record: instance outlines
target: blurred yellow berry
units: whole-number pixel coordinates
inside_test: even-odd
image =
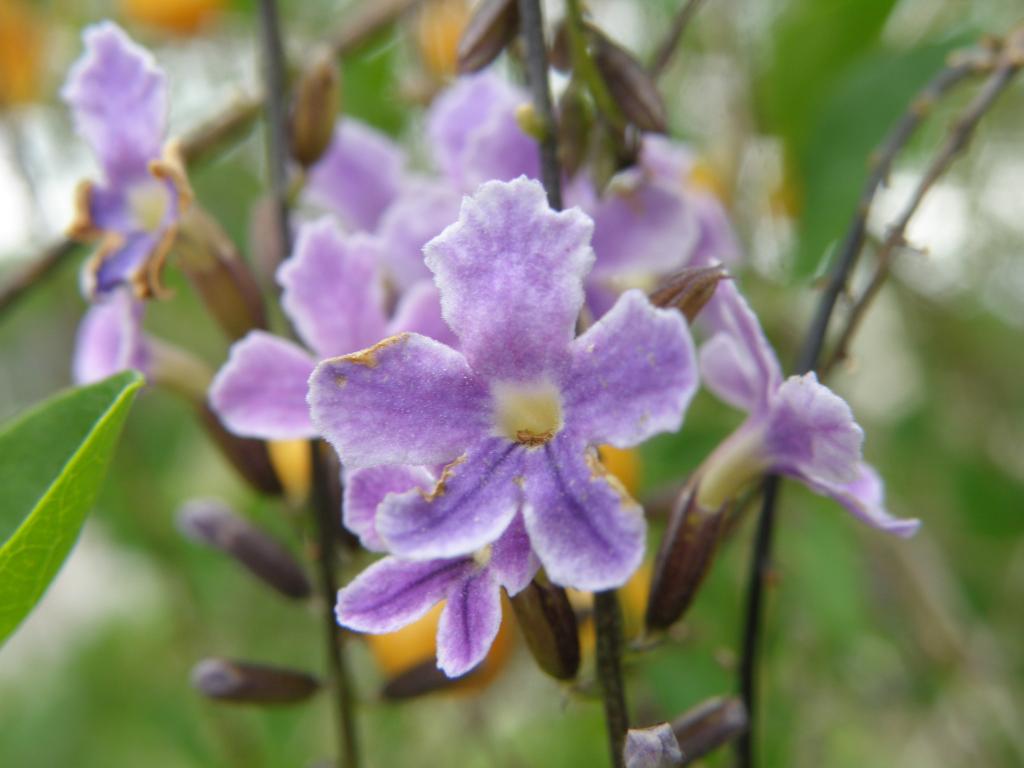
[[[638,452],[632,449],[621,449],[608,445],[601,445],[598,450],[602,462],[609,472],[616,477],[633,497],[637,497],[641,478],[641,467]]]
[[[311,477],[311,454],[309,441],[304,439],[278,440],[268,441],[267,448],[272,465],[287,497],[294,502],[300,502],[307,498],[310,489]]]
[[[214,20],[226,4],[226,0],[120,0],[121,11],[128,20],[157,28],[163,31],[185,36],[195,34]]]
[[[720,173],[712,164],[703,159],[697,159],[690,170],[688,181],[691,186],[708,193],[724,202],[728,202],[730,197],[730,189]]]
[[[470,16],[467,0],[429,0],[423,6],[418,16],[416,31],[416,41],[420,56],[428,72],[438,79],[449,79],[455,75],[457,68],[457,52],[459,40]]]
[[[32,102],[38,96],[41,87],[45,24],[39,13],[20,0],[0,0],[0,108]]]

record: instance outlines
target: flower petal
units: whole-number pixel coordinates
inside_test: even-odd
[[[461,78],[436,99],[427,118],[427,130],[438,166],[459,187],[468,191],[488,180],[510,180],[522,175],[536,178],[539,174],[539,158],[536,142],[523,132],[516,119],[516,110],[522,104],[529,103],[529,96],[492,72],[483,73]]]
[[[377,531],[393,553],[403,557],[420,559],[466,555],[496,541],[509,525],[520,506],[521,490],[515,481],[522,469],[522,450],[515,444],[500,438],[486,438],[446,468],[430,494],[416,490],[388,496],[378,508]]]
[[[623,585],[640,565],[644,553],[646,524],[641,509],[612,477],[608,476],[594,456],[586,454],[584,443],[567,437],[561,437],[528,454],[525,481],[526,504],[522,510],[532,546],[551,580],[563,586],[592,591],[611,589]]]
[[[764,334],[759,321],[733,282],[727,280],[718,283],[714,295],[698,316],[698,323],[709,332],[710,339],[703,346],[700,353],[701,372],[704,383],[717,397],[730,404],[752,413],[766,408],[770,397],[782,383],[782,371],[774,351]]]
[[[489,566],[496,579],[506,589],[510,596],[514,596],[528,585],[539,568],[539,562],[533,552],[522,515],[517,514],[509,526],[493,546]]]
[[[313,437],[316,433],[310,420],[306,398],[307,382],[314,366],[312,358],[294,343],[262,331],[253,331],[232,346],[228,360],[215,377],[209,393],[210,404],[227,428],[236,434],[266,439],[287,439]]]
[[[428,491],[434,486],[436,479],[430,471],[422,467],[398,466],[382,466],[356,469],[345,473],[343,505],[343,522],[347,529],[358,536],[364,548],[374,551],[386,551],[386,545],[377,532],[376,519],[378,507],[388,494],[405,492],[411,489],[418,488]]]
[[[698,385],[697,366],[692,340],[682,315],[678,311],[654,308],[639,289],[624,293],[611,311],[571,344],[572,364],[564,390],[567,423],[592,444],[609,443],[621,448],[631,447],[660,432],[677,430]]]
[[[132,298],[128,290],[115,291],[104,301],[93,305],[86,313],[79,325],[76,337],[72,368],[73,378],[76,384],[86,384],[101,380],[115,373],[132,368],[145,372],[149,361],[149,352],[141,326],[144,307],[143,303]]]
[[[876,470],[868,464],[861,462],[857,467],[855,480],[847,483],[837,484],[811,480],[806,484],[815,492],[832,498],[844,506],[851,514],[872,527],[905,538],[915,535],[921,524],[920,520],[898,518],[891,515],[884,507],[884,485]]]
[[[397,195],[401,184],[405,162],[404,152],[390,138],[358,120],[346,116],[339,124],[331,144],[325,154],[311,169],[306,187],[306,193],[311,201],[330,210],[339,216],[350,230],[372,231],[376,226],[382,213]]]
[[[83,293],[90,298],[98,298],[109,294],[116,289],[125,285],[136,286],[147,265],[148,261],[164,247],[165,243],[159,235],[142,232],[135,232],[119,239],[102,241],[96,257],[85,264],[82,273]],[[117,243],[116,247],[108,249],[110,243]]]
[[[367,568],[339,592],[336,613],[338,624],[360,632],[385,633],[394,631],[419,618],[477,569],[476,563],[470,558],[416,562],[404,561],[394,557],[386,557]]]
[[[490,419],[490,397],[486,385],[472,373],[463,355],[447,346],[419,334],[399,334],[361,352],[320,363],[309,380],[308,399],[312,420],[321,434],[333,444],[344,464],[350,468],[388,464],[429,465],[447,463],[486,433]]]
[[[669,723],[662,723],[657,725],[645,728],[629,729],[626,736],[624,754],[625,768],[669,768],[680,764],[683,758],[678,741]]]
[[[818,381],[814,373],[788,378],[773,397],[768,412],[764,440],[765,461],[773,471],[793,475],[811,482],[842,484],[853,482],[857,477],[857,468],[860,464],[863,432],[857,424],[847,403]]]
[[[593,223],[579,210],[553,212],[548,206],[543,188],[538,182],[520,178],[510,183],[488,182],[464,200],[458,221],[425,246],[427,266],[433,271],[441,294],[443,316],[460,340],[460,346],[475,371],[486,376],[514,380],[531,380],[563,364],[583,299],[582,280],[594,261],[589,242]]]
[[[384,259],[391,278],[400,289],[405,289],[421,280],[433,278],[424,261],[423,247],[458,218],[462,195],[445,179],[417,179],[405,185],[401,193],[382,215],[377,232],[383,244]]]
[[[410,288],[404,293],[395,309],[394,315],[388,327],[389,333],[414,332],[429,337],[446,345],[455,347],[457,339],[441,315],[440,295],[432,280],[423,280]]]
[[[485,658],[497,635],[501,621],[501,607],[499,586],[485,569],[480,569],[454,588],[449,595],[440,619],[437,636],[437,665],[448,677],[458,677],[472,670]]]
[[[108,21],[87,27],[83,34],[86,51],[73,66],[60,94],[72,111],[76,130],[91,146],[109,181],[145,176],[149,161],[159,157],[165,131],[168,105],[165,77],[150,53],[132,41],[118,25]]]
[[[375,240],[363,234],[345,235],[329,217],[303,224],[299,229],[292,257],[283,263],[277,272],[277,280],[283,289],[281,304],[303,341],[322,358],[354,352],[374,344],[386,335],[382,290],[376,266],[380,259],[380,248]]]

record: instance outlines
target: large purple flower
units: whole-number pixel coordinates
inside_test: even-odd
[[[883,486],[875,470],[862,460],[863,433],[846,402],[818,381],[814,373],[783,379],[780,365],[758,321],[732,281],[723,281],[699,318],[711,334],[699,351],[703,383],[720,399],[749,413],[748,418],[715,452],[704,465],[698,491],[698,502],[706,509],[717,509],[746,483],[768,471],[796,478],[816,493],[833,498],[859,519],[877,528],[902,536],[911,536],[919,526],[919,521],[894,518],[884,508]]]
[[[85,293],[93,298],[105,295],[121,285],[129,285],[137,296],[145,298],[161,293],[160,272],[175,235],[180,212],[192,196],[175,143],[163,149],[168,105],[166,81],[150,54],[136,44],[113,22],[105,22],[88,27],[83,34],[86,52],[72,67],[61,95],[72,111],[77,132],[90,144],[105,177],[101,183],[84,182],[78,187],[75,219],[70,231],[74,238],[99,241],[98,249],[85,267],[82,280]]]
[[[654,434],[677,429],[698,383],[692,344],[681,314],[652,307],[640,291],[628,291],[598,323],[576,339],[574,329],[583,301],[583,281],[595,258],[589,244],[593,223],[580,210],[550,211],[540,184],[521,177],[513,182],[488,182],[463,202],[459,220],[426,246],[426,261],[440,289],[443,316],[460,342],[460,351],[417,334],[399,334],[359,353],[322,362],[310,378],[309,400],[313,424],[335,447],[348,468],[384,465],[447,465],[433,492],[390,494],[378,510],[377,532],[395,556],[418,560],[463,557],[497,540],[521,510],[532,546],[553,582],[586,590],[609,589],[623,584],[641,561],[646,528],[641,509],[603,469],[596,456],[595,445],[634,446]]]
[[[484,659],[494,640],[501,622],[500,587],[513,596],[527,585],[539,567],[531,550],[521,514],[517,516],[495,543],[469,555],[410,562],[389,555],[368,568],[339,593],[337,608],[338,623],[360,632],[389,633],[421,617],[438,601],[446,599],[437,634],[438,666],[451,678],[467,673]],[[389,494],[416,493],[427,495],[436,482],[434,474],[424,468],[382,466],[347,472],[344,505],[346,526],[358,535],[366,548],[382,552],[386,546],[376,530],[377,510]]]
[[[218,373],[210,390],[210,403],[227,427],[236,434],[267,439],[309,438],[316,435],[306,402],[307,382],[317,360],[364,348],[397,331],[414,330],[442,340],[452,336],[441,318],[437,289],[429,283],[422,283],[404,295],[388,320],[379,272],[380,246],[374,237],[363,234],[345,235],[328,217],[299,227],[293,256],[278,269],[277,278],[282,287],[281,306],[311,353],[291,341],[257,329],[233,345],[227,362]]]

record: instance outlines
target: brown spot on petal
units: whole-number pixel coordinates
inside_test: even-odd
[[[433,490],[428,493],[421,489],[419,491],[424,500],[428,502],[432,502],[444,495],[446,491],[446,483],[453,476],[455,467],[465,462],[467,458],[467,454],[463,454],[448,464],[444,469]]]
[[[387,338],[368,348],[348,355],[342,356],[339,360],[370,368],[376,367],[378,363],[377,354],[382,350],[388,347],[405,342],[409,338],[409,333],[401,333]]]

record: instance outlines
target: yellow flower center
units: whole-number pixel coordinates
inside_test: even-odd
[[[147,232],[156,232],[162,224],[169,207],[170,200],[167,188],[163,183],[156,181],[148,181],[132,187],[128,193],[128,203],[135,220]]]
[[[557,386],[547,381],[528,384],[501,382],[492,385],[495,425],[497,434],[510,440],[531,447],[537,447],[551,440],[563,426],[563,418],[561,398]]]

